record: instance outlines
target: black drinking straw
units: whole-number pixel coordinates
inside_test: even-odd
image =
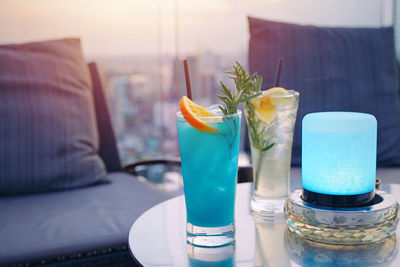
[[[184,66],[185,78],[186,84],[187,96],[191,101],[192,99],[192,95],[190,79],[189,71],[188,60],[186,59],[184,61],[183,59]]]
[[[275,76],[275,82],[274,87],[279,87],[281,75],[282,67],[283,63],[283,59],[281,58],[279,58],[277,64]]]

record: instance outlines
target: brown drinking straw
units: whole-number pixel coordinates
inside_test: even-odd
[[[274,87],[278,87],[280,82],[282,67],[283,63],[283,59],[281,58],[279,58],[277,64],[276,70],[275,81]]]
[[[184,61],[183,59],[184,66],[185,78],[186,84],[187,96],[191,101],[192,99],[192,95],[190,79],[189,71],[188,60],[186,59]]]

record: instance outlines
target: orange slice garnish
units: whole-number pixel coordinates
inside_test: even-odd
[[[219,130],[206,124],[201,118],[218,116],[217,115],[217,114],[210,112],[205,108],[198,105],[185,96],[184,95],[181,99],[179,104],[180,110],[184,118],[191,126],[200,131],[210,133],[215,133],[219,132]]]

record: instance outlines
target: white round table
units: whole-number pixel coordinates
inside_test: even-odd
[[[397,240],[396,235],[382,243],[364,247],[345,247],[335,246],[331,247],[321,244],[300,239],[288,231],[284,218],[278,218],[273,222],[259,221],[251,215],[249,207],[251,192],[251,183],[237,185],[237,190],[235,207],[236,229],[235,236],[236,242],[233,247],[222,249],[211,248],[201,249],[186,244],[186,218],[184,196],[179,196],[163,202],[148,210],[135,221],[129,233],[129,245],[131,253],[137,262],[144,266],[272,266],[394,266],[400,266],[400,257],[397,252]],[[383,186],[383,190],[391,192],[400,200],[400,185],[392,184]]]

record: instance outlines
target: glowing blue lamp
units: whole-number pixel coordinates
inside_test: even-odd
[[[303,189],[302,198],[307,202],[325,206],[340,207],[359,206],[367,203],[373,199],[375,195],[376,165],[377,131],[377,121],[373,115],[363,113],[347,112],[322,112],[305,115],[302,122],[302,183]]]

